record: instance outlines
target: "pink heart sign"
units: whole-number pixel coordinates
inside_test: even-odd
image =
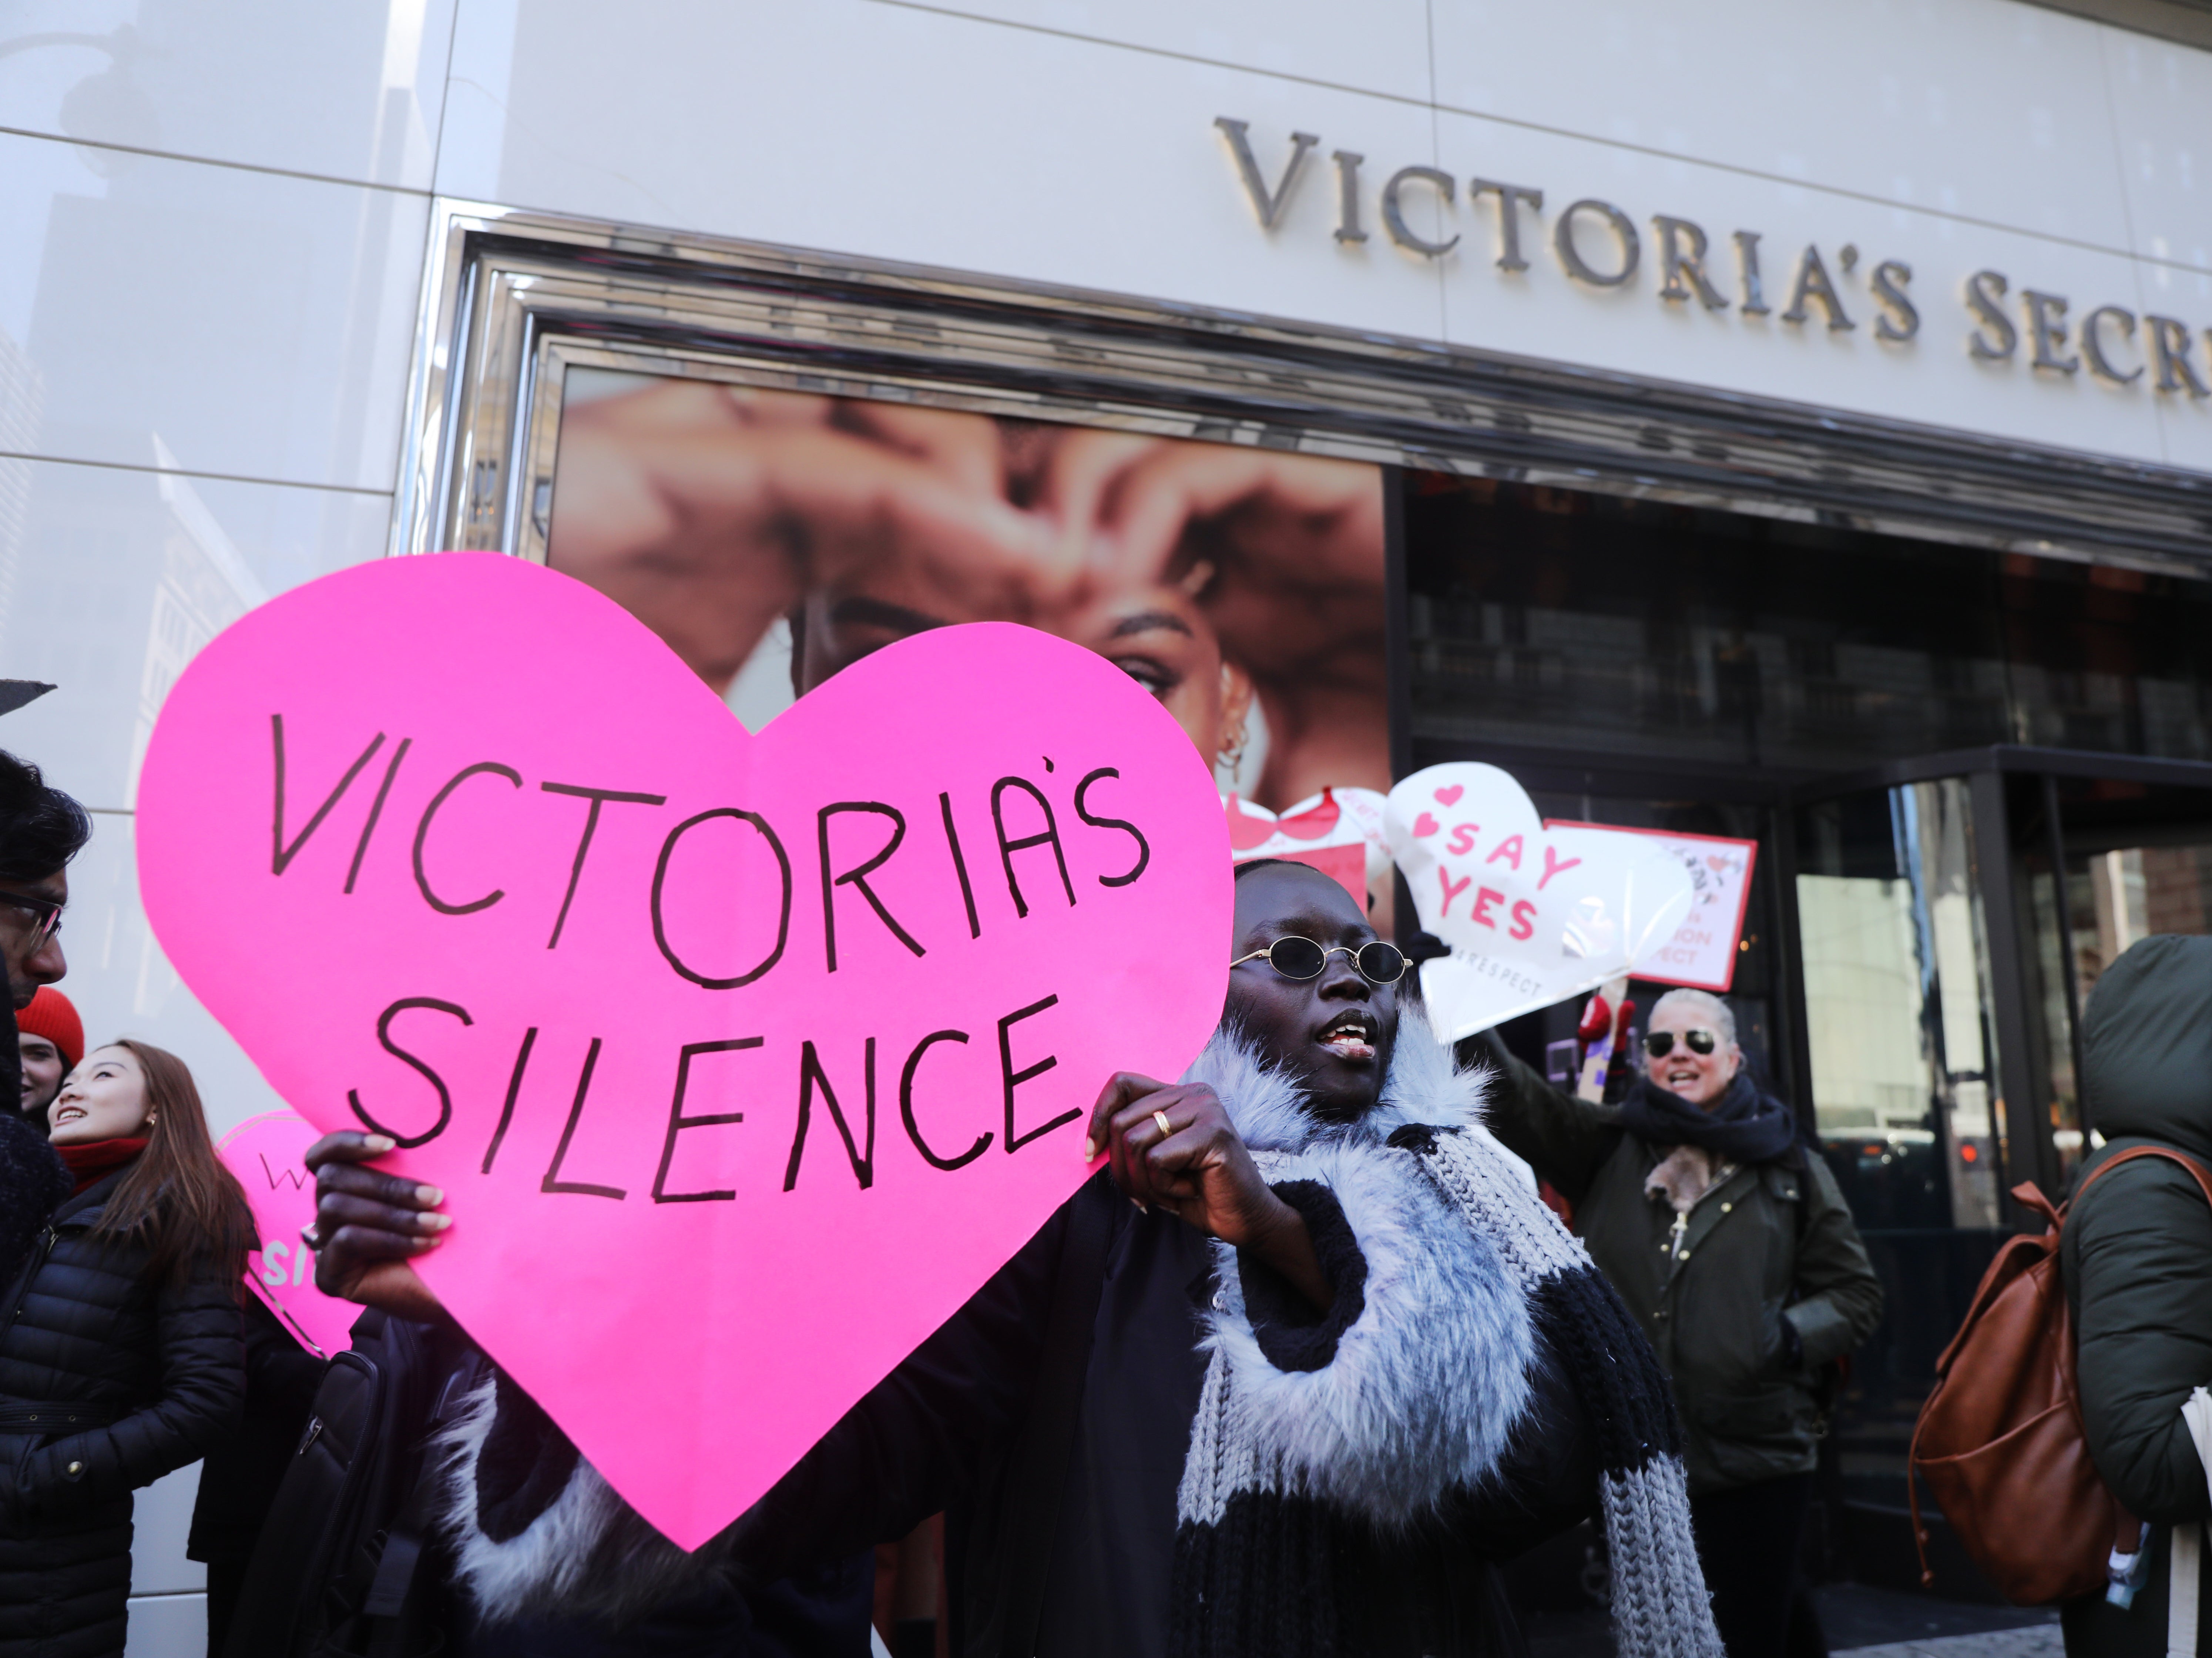
[[[220,1157],[246,1192],[263,1245],[248,1253],[245,1282],[304,1346],[325,1357],[349,1346],[350,1327],[362,1310],[356,1305],[324,1294],[314,1283],[315,1257],[301,1240],[301,1232],[314,1219],[314,1181],[305,1163],[305,1153],[323,1132],[291,1111],[268,1111],[246,1121],[223,1137],[217,1148]]]
[[[842,672],[752,737],[658,639],[611,601],[562,574],[493,554],[380,560],[295,588],[244,617],[198,655],[171,692],[149,749],[139,794],[139,870],[148,912],[173,964],[293,1107],[321,1129],[376,1127],[401,1143],[384,1166],[443,1188],[455,1224],[419,1267],[444,1303],[649,1521],[690,1549],[732,1521],[1027,1240],[1085,1177],[1083,1114],[1114,1070],[1177,1076],[1210,1035],[1222,1005],[1233,908],[1225,824],[1208,769],[1182,729],[1120,669],[1074,645],[1007,623],[950,627],[896,643]]]

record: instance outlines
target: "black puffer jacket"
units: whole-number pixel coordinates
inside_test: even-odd
[[[237,1424],[244,1394],[242,1330],[236,1272],[210,1269],[182,1291],[143,1283],[143,1248],[88,1235],[125,1173],[118,1170],[56,1209],[1,1315],[8,1321],[0,1333],[0,1658],[109,1658],[125,1649],[133,1491],[198,1459]]]
[[[67,1170],[42,1133],[16,1111],[6,1108],[7,1096],[0,1096],[0,1284],[13,1284],[40,1232],[45,1218],[70,1195],[72,1182]],[[13,1042],[13,1023],[0,1029],[0,1036]]]
[[[2078,1341],[2078,1381],[2087,1444],[2100,1473],[2129,1511],[2153,1523],[2148,1579],[2126,1611],[2092,1593],[2063,1611],[2067,1651],[2076,1658],[2159,1658],[2167,1651],[2171,1528],[2212,1515],[2205,1469],[2180,1411],[2197,1387],[2212,1384],[2212,1212],[2188,1171],[2166,1159],[2136,1159],[2088,1187],[2069,1214],[2063,1233],[2062,1266]],[[2102,974],[2084,1011],[2081,1031],[2088,1121],[2107,1141],[2083,1163],[2083,1178],[2130,1148],[2158,1145],[2212,1164],[2212,938],[2160,934],[2135,944]],[[2212,1654],[2212,1600],[2199,1597],[2197,1652]]]

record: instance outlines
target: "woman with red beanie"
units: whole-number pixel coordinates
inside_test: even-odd
[[[258,1242],[244,1193],[216,1157],[191,1072],[175,1056],[142,1042],[123,1042],[94,1050],[74,1068],[52,1105],[50,1136],[77,1189],[53,1212],[8,1299],[0,1342],[0,1658],[106,1658],[125,1649],[133,1491],[200,1458],[237,1424],[245,1390],[240,1303],[245,1253]]]
[[[85,1048],[81,1017],[67,997],[52,986],[40,986],[29,1004],[15,1013],[21,1072],[21,1111],[44,1128],[47,1109],[59,1091],[64,1078],[81,1062]]]

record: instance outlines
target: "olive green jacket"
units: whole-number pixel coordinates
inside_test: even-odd
[[[1798,1170],[1771,1164],[1738,1169],[1689,1210],[1680,1234],[1669,1203],[1644,1194],[1644,1181],[1664,1153],[1624,1129],[1618,1112],[1564,1093],[1496,1045],[1499,1072],[1490,1093],[1488,1127],[1574,1206],[1574,1229],[1640,1324],[1673,1381],[1685,1429],[1685,1461],[1692,1496],[1813,1470],[1825,1426],[1817,1387],[1820,1369],[1862,1343],[1881,1319],[1883,1291],[1832,1173],[1811,1155]],[[1784,1321],[1796,1331],[1800,1355],[1792,1365]]]
[[[2196,1386],[2212,1386],[2212,1212],[2188,1172],[2163,1159],[2138,1159],[2095,1183],[2069,1214],[2062,1236],[2061,1266],[2078,1340],[2078,1383],[2088,1451],[2112,1491],[2136,1516],[2153,1522],[2149,1578],[2125,1612],[2091,1595],[2064,1611],[2068,1652],[2095,1658],[2155,1658],[2166,1650],[2169,1527],[2212,1515],[2204,1469],[2179,1411]],[[2088,1121],[2108,1141],[2083,1164],[2083,1176],[2129,1147],[2160,1144],[2212,1165],[2212,938],[2162,935],[2137,943],[2102,975],[2083,1013],[2081,1048]],[[2212,1594],[2199,1605],[2199,1652],[2212,1652]]]

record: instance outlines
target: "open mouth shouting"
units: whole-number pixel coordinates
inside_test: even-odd
[[[1678,1063],[1665,1066],[1659,1078],[1662,1086],[1673,1092],[1680,1093],[1685,1088],[1695,1086],[1703,1074],[1697,1066]]]
[[[1370,1061],[1376,1057],[1380,1027],[1373,1016],[1360,1010],[1349,1010],[1334,1017],[1317,1032],[1316,1040],[1336,1059],[1354,1063]]]

